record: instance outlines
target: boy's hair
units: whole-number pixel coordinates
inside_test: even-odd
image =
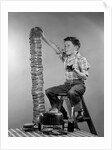
[[[64,39],[64,43],[66,41],[71,41],[73,45],[78,46],[78,50],[79,49],[81,45],[79,40],[75,37],[67,37]]]

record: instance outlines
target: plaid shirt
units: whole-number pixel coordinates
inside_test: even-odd
[[[65,76],[66,80],[80,79],[80,78],[77,74],[73,69],[75,69],[75,68],[79,71],[83,73],[87,76],[88,76],[88,71],[90,67],[90,66],[85,57],[81,56],[79,52],[74,56],[66,56],[66,55],[62,50],[61,53],[59,55],[60,59],[64,62]],[[71,67],[71,69],[67,69],[70,67]]]

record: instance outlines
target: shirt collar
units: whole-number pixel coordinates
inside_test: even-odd
[[[77,56],[78,59],[79,57],[80,59],[81,55],[78,51]]]

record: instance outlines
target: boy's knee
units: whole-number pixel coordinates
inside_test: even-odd
[[[48,94],[52,93],[52,88],[49,88],[45,90],[46,95],[50,95]]]
[[[78,92],[74,90],[70,90],[69,89],[68,94],[69,97],[74,96],[79,96]]]
[[[50,91],[51,90],[47,89],[45,91],[46,95],[48,95]]]

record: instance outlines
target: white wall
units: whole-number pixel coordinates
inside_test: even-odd
[[[8,64],[9,68],[8,73],[8,106],[9,104],[8,110],[9,128],[21,127],[25,123],[31,122],[33,117],[32,112],[33,112],[32,107],[33,106],[31,94],[31,86],[30,63],[30,52],[29,37],[30,29],[36,26],[41,27],[44,31],[47,37],[56,43],[63,48],[63,39],[67,36],[75,36],[80,39],[81,43],[81,47],[80,52],[83,56],[85,56],[91,65],[91,69],[89,72],[89,77],[86,82],[87,90],[85,94],[85,100],[99,136],[104,136],[104,44],[103,13],[48,13],[18,12],[9,12],[9,23],[8,27],[9,35],[9,57]],[[42,42],[43,61],[44,71],[44,89],[48,88],[52,86],[62,84],[64,81],[64,71],[62,62],[59,59],[55,52],[44,43]],[[49,101],[45,95],[46,111],[50,106]],[[80,125],[82,129],[88,130],[86,125],[84,123]]]

